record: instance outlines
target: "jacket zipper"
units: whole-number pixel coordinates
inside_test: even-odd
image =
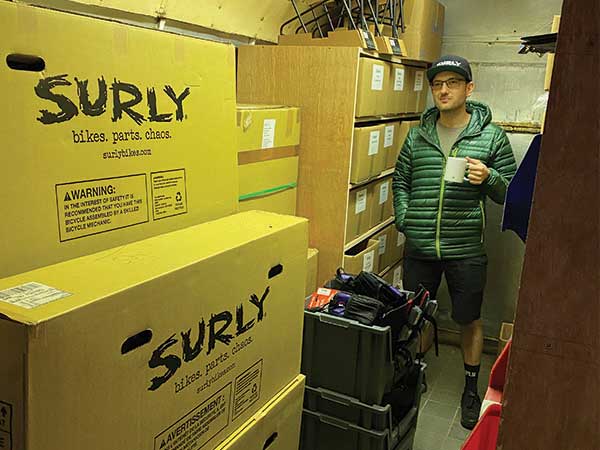
[[[436,233],[435,244],[436,248],[436,252],[438,259],[441,259],[441,224],[443,208],[443,202],[445,190],[445,176],[447,159],[444,155],[444,164],[440,186],[440,196],[439,200],[437,216]],[[450,154],[451,157],[456,157],[459,149],[456,145],[452,150]]]
[[[485,242],[484,241],[484,236],[486,225],[486,217],[485,212],[484,201],[482,200],[480,200],[480,208],[482,216],[482,224],[481,239],[481,243]]]

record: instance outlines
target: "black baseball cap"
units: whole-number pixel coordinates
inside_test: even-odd
[[[472,74],[469,62],[465,59],[459,56],[451,55],[446,55],[434,62],[427,72],[428,82],[432,82],[435,76],[439,73],[447,71],[456,73],[463,76],[468,82],[472,81]]]

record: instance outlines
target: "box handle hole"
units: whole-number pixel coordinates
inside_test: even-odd
[[[152,330],[145,330],[137,334],[126,339],[121,348],[121,353],[124,355],[128,353],[149,343],[152,339]]]
[[[40,57],[35,56],[31,55],[15,54],[9,54],[6,58],[6,62],[9,68],[20,71],[40,72],[45,69],[45,61]]]
[[[265,450],[273,444],[278,437],[278,433],[276,432],[274,432],[265,442],[264,447],[263,445],[263,450]]]
[[[283,267],[281,264],[277,264],[277,265],[273,267],[269,270],[268,277],[270,279],[271,279],[279,275],[283,272]]]

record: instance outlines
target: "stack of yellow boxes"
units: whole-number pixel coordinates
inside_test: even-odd
[[[240,444],[257,448],[297,448],[304,378],[299,374],[307,256],[307,220],[264,212],[236,213],[238,203],[234,50],[231,46],[8,2],[0,2],[0,16],[7,19],[0,33],[8,64],[0,66],[0,82],[6,89],[6,107],[0,111],[0,130],[5,148],[0,157],[4,177],[0,281],[0,406],[3,412],[0,430],[0,448],[38,450],[74,450],[214,448],[229,439],[228,449]],[[91,36],[84,42],[72,37]]]

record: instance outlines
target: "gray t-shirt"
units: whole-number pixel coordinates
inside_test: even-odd
[[[458,128],[450,128],[443,126],[438,120],[436,126],[440,144],[442,150],[445,156],[448,157],[454,144],[462,132],[466,127],[466,125]]]

